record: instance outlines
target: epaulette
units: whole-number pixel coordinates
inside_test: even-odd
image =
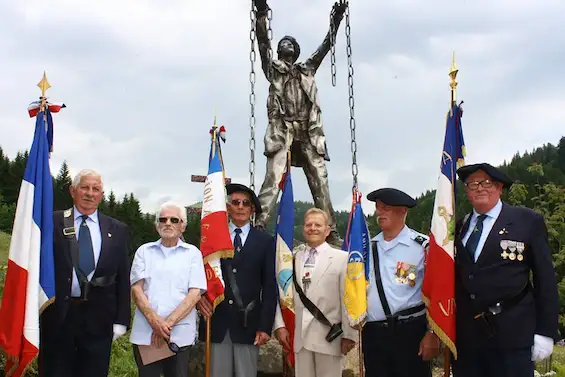
[[[411,238],[425,249],[429,246],[429,238],[423,235],[424,234],[415,233]]]

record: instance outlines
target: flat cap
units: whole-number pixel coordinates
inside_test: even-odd
[[[369,201],[375,202],[379,200],[388,205],[393,206],[399,206],[411,208],[416,206],[416,201],[412,197],[400,190],[393,188],[381,188],[370,193],[366,196]]]
[[[226,185],[226,190],[228,195],[232,195],[230,194],[237,192],[242,192],[246,193],[250,196],[251,200],[252,201],[255,208],[255,212],[256,214],[260,214],[262,212],[260,203],[258,198],[254,192],[248,187],[242,184],[234,183],[230,183]]]
[[[465,182],[468,177],[473,173],[479,170],[482,170],[492,178],[492,180],[502,183],[504,188],[509,188],[514,182],[509,178],[500,170],[487,163],[477,163],[463,166],[457,170],[457,174],[462,182]]]

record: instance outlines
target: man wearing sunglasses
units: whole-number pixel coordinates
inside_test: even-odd
[[[551,355],[555,339],[558,334],[558,292],[544,218],[539,214],[527,208],[511,206],[501,201],[502,190],[514,184],[504,173],[487,163],[463,166],[457,170],[459,178],[464,184],[467,197],[473,207],[473,211],[458,222],[456,228],[456,322],[458,359],[453,363],[454,377],[493,377],[498,376],[531,377],[534,373],[534,361],[543,360]]]
[[[160,377],[162,373],[167,377],[186,377],[188,372],[189,345],[193,345],[196,337],[196,313],[193,309],[206,289],[207,285],[201,252],[196,246],[182,242],[182,234],[186,228],[186,208],[172,203],[164,203],[156,215],[156,229],[160,236],[158,241],[147,243],[139,247],[133,260],[130,279],[132,295],[136,305],[136,309],[130,339],[133,344],[133,352],[140,377]],[[173,355],[152,363],[147,363],[143,357],[148,353],[163,348],[171,351]]]
[[[251,226],[250,220],[253,214],[259,214],[261,210],[258,199],[254,192],[244,185],[232,183],[226,186],[228,197],[229,228],[234,247],[234,258],[221,260],[223,279],[225,283],[225,299],[218,305],[212,314],[212,304],[203,296],[197,306],[202,316],[211,319],[211,377],[224,377],[229,376],[242,377],[257,376],[258,348],[269,340],[272,330],[278,295],[275,279],[275,250],[273,238],[267,233],[258,230]],[[199,337],[201,341],[205,341],[206,329],[206,318],[200,318]]]

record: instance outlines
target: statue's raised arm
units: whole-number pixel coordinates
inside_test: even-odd
[[[268,52],[271,48],[271,43],[269,39],[267,28],[267,16],[270,9],[267,4],[265,0],[255,0],[256,14],[256,33],[258,44],[259,52],[262,64],[262,69],[268,81],[269,79],[269,75],[268,73],[270,61],[269,59]]]
[[[348,6],[348,2],[344,0],[334,3],[331,13],[329,30],[323,42],[313,54],[304,63],[312,67],[314,71],[317,71],[323,60],[331,48],[332,44],[335,44],[336,37],[339,26],[343,18],[345,11]]]

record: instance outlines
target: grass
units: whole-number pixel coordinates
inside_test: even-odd
[[[0,232],[0,266],[8,264],[7,263],[8,255],[11,236],[9,234],[2,232]]]

